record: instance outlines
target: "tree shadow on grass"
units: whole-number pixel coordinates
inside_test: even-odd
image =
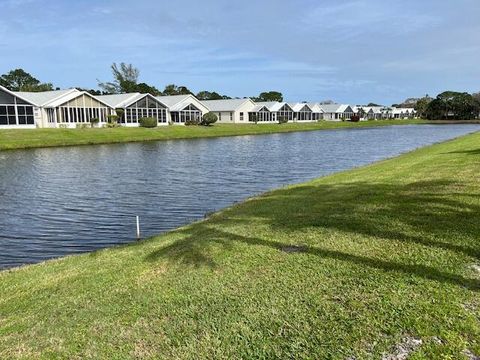
[[[480,155],[480,148],[476,149],[468,150],[459,151],[456,151],[448,152],[448,154],[465,154],[476,155]]]
[[[186,237],[176,242],[147,254],[146,261],[155,262],[162,258],[181,263],[197,266],[209,266],[213,268],[217,266],[212,256],[209,255],[208,249],[217,243],[230,249],[235,241],[253,246],[269,247],[281,251],[291,248],[291,244],[253,237],[248,237],[228,232],[214,228],[202,223],[196,225],[196,231],[186,230],[180,232]],[[334,259],[381,270],[414,275],[426,279],[462,286],[471,290],[480,291],[480,281],[476,279],[470,279],[462,276],[441,271],[432,267],[419,264],[414,265],[355,255],[339,251],[307,246],[298,247],[298,253],[313,255],[326,259]]]
[[[450,181],[435,180],[403,184],[394,184],[355,182],[339,184],[324,184],[301,186],[271,193],[214,216],[212,220],[194,225],[178,232],[183,237],[169,246],[162,247],[147,255],[146,261],[154,261],[163,258],[190,265],[215,267],[214,257],[211,250],[219,246],[229,250],[236,242],[256,246],[264,246],[280,250],[292,245],[265,238],[239,235],[226,230],[231,226],[238,226],[241,222],[248,229],[249,224],[261,223],[277,231],[286,233],[318,228],[331,229],[354,235],[363,235],[385,241],[385,248],[394,240],[413,245],[419,245],[438,250],[455,252],[460,255],[480,259],[480,244],[478,237],[480,226],[476,218],[480,211],[480,195],[462,191],[464,185]],[[414,264],[357,255],[336,250],[324,249],[316,245],[301,247],[301,252],[324,258],[336,259],[372,268],[414,275],[425,279],[454,284],[478,291],[480,283],[478,279],[471,279],[420,263]]]

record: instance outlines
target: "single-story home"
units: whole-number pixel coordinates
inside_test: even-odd
[[[126,126],[139,126],[138,120],[145,117],[151,117],[157,119],[158,125],[168,125],[168,118],[169,112],[167,106],[150,94],[132,93],[128,93],[124,94],[117,94],[96,96],[98,98],[115,109],[123,109],[123,114],[119,120],[119,123]]]
[[[184,124],[189,121],[201,121],[203,115],[211,111],[193,95],[175,95],[173,96],[161,96],[155,97],[159,102],[167,107],[169,111],[167,115],[168,117],[168,121],[174,124]]]
[[[254,109],[256,105],[252,100],[248,98],[243,99],[207,100],[201,101],[211,112],[217,115],[219,123],[248,123],[248,114]]]
[[[277,122],[280,117],[286,119],[289,121],[294,121],[295,113],[291,107],[287,103],[283,102],[277,102],[257,102],[255,106],[249,114],[249,122]]]
[[[289,103],[289,106],[293,109],[294,113],[294,121],[298,121],[302,122],[307,121],[317,121],[323,118],[323,111],[318,103]]]
[[[95,118],[99,119],[100,124],[106,123],[108,115],[114,114],[114,108],[85,91],[80,91],[76,89],[69,89],[67,90],[60,90],[41,92],[13,92],[18,97],[24,99],[35,106],[37,113],[35,114],[35,125],[42,128],[49,127],[75,127],[79,124],[89,124],[91,119]]]
[[[294,121],[313,121],[313,111],[309,104],[305,103],[289,103],[288,105],[293,109],[294,113]]]
[[[327,120],[334,121],[349,120],[355,113],[351,106],[347,104],[320,104],[320,106],[324,112],[324,119]]]
[[[390,114],[392,119],[403,119],[414,118],[416,113],[416,111],[412,108],[392,108],[392,110]]]

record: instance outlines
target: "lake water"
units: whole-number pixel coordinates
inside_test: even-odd
[[[0,152],[0,269],[36,262],[68,254],[86,252],[135,240],[135,215],[140,216],[142,237],[157,234],[204,217],[205,213],[220,209],[253,195],[288,184],[298,183],[324,175],[377,161],[423,146],[479,130],[479,125],[410,125],[377,128],[351,129],[209,139],[183,140]]]

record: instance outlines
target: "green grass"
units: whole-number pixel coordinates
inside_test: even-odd
[[[480,133],[421,149],[380,163],[270,192],[213,215],[208,219],[135,244],[57,260],[0,273],[0,359],[103,358],[227,359],[274,358],[345,359],[353,355],[358,359],[379,359],[383,353],[389,353],[406,337],[420,338],[424,343],[411,354],[411,359],[462,359],[464,349],[480,355],[480,274],[472,265],[480,265],[480,180]]]
[[[414,119],[412,120],[392,120],[372,121],[356,123],[346,122],[330,122],[324,121],[316,123],[262,124],[246,124],[240,125],[218,124],[208,127],[198,126],[194,127],[178,126],[159,127],[154,129],[144,128],[128,128],[122,127],[118,128],[74,129],[16,129],[0,130],[0,150],[28,148],[47,147],[114,143],[144,141],[180,139],[227,136],[264,134],[282,132],[305,131],[342,128],[380,126],[427,123],[423,120]]]

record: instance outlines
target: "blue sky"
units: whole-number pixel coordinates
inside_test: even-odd
[[[390,104],[412,96],[433,95],[445,90],[480,91],[480,0],[474,0],[298,0],[294,1],[274,0],[241,1],[199,0],[158,1],[150,0],[79,0],[75,1],[45,0],[0,0],[0,75],[19,66],[42,80],[63,88],[78,87],[96,88],[97,80],[112,80],[109,67],[113,61],[132,63],[141,70],[140,79],[161,89],[168,83],[188,86],[192,91],[213,90],[232,96],[252,96],[266,90],[280,90],[289,101],[316,101],[330,99],[340,102],[359,103],[375,102]]]

